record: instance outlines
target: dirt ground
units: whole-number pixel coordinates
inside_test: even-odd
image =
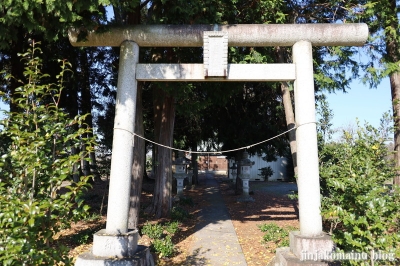
[[[237,202],[238,195],[235,194],[234,186],[226,182],[220,182],[220,191],[227,206],[241,246],[247,262],[248,266],[259,265],[266,265],[274,256],[276,245],[270,242],[265,243],[262,239],[264,233],[260,231],[259,226],[263,224],[273,222],[281,226],[290,226],[298,228],[298,214],[297,201],[289,199],[285,194],[291,191],[275,193],[273,187],[267,182],[250,182],[251,196],[256,200],[253,202]],[[87,200],[91,207],[91,212],[94,214],[93,219],[89,219],[72,224],[71,229],[65,230],[58,235],[59,240],[70,248],[70,256],[75,257],[79,254],[89,250],[92,243],[92,234],[100,229],[105,228],[105,218],[108,188],[106,182],[95,183],[93,189],[88,193]],[[190,248],[199,211],[203,208],[206,208],[208,204],[202,197],[204,188],[201,184],[184,190],[185,197],[191,197],[195,205],[186,207],[192,217],[181,224],[179,233],[174,236],[173,241],[177,249],[175,256],[167,259],[159,259],[155,257],[157,261],[157,265],[185,265],[186,257],[191,254],[186,253]],[[145,209],[151,202],[151,192],[152,183],[143,185],[144,189],[141,200],[142,209]],[[157,220],[143,213],[140,219],[141,226],[148,221],[153,222],[157,222]],[[149,244],[149,239],[145,236],[140,239],[141,244]],[[267,190],[263,188],[267,186]]]
[[[299,224],[298,219],[298,212],[297,201],[289,199],[286,195],[282,195],[282,193],[272,194],[271,192],[260,190],[253,190],[254,194],[250,196],[256,200],[253,202],[237,202],[238,197],[235,193],[234,189],[229,184],[221,183],[220,188],[222,195],[227,206],[241,246],[245,256],[248,266],[265,265],[272,260],[275,255],[275,250],[277,247],[274,243],[268,242],[263,242],[263,234],[258,227],[263,224],[273,222],[282,227],[293,227],[298,228]],[[266,182],[250,183],[250,191],[255,186],[262,186]]]

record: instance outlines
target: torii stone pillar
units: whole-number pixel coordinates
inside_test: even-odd
[[[309,237],[320,236],[322,233],[322,218],[320,214],[320,195],[319,172],[318,154],[315,107],[312,49],[312,44],[308,41],[299,41],[294,44],[293,49],[293,60],[296,70],[296,79],[294,85],[295,113],[296,125],[300,125],[296,130],[297,155],[298,177],[297,181],[298,189],[299,205],[300,235]]]
[[[139,60],[139,46],[134,42],[130,41],[126,41],[122,43],[120,50],[119,67],[115,116],[113,134],[113,139],[111,167],[111,171],[110,176],[114,177],[110,181],[107,214],[106,232],[110,234],[124,234],[128,232],[128,218],[130,202],[131,172],[132,167],[134,138],[133,134],[135,125],[137,86],[137,82],[135,78],[136,66]]]
[[[318,254],[328,254],[335,250],[334,244],[330,237],[322,231],[322,218],[320,212],[320,194],[319,169],[315,109],[312,48],[312,42],[305,40],[297,41],[293,46],[293,61],[296,71],[296,78],[294,84],[295,112],[296,124],[298,127],[296,131],[297,155],[298,177],[297,181],[298,189],[300,232],[296,231],[289,233],[290,241],[290,248],[278,248],[276,252],[275,265],[286,265],[290,260],[294,266],[307,264],[303,255],[307,254],[308,258],[312,256],[318,259]],[[325,262],[319,262],[318,265],[329,265]]]
[[[115,117],[113,133],[113,138],[111,168],[110,178],[106,228],[94,234],[93,248],[91,253],[84,253],[77,258],[75,265],[80,266],[127,265],[136,265],[141,266],[154,265],[153,259],[148,248],[142,246],[138,247],[138,230],[128,231],[128,218],[130,202],[131,172],[133,159],[133,154],[134,138],[133,134],[135,126],[137,83],[135,76],[137,63],[139,58],[139,47],[134,41],[126,41],[121,44],[120,52]]]
[[[331,238],[322,232],[322,220],[320,212],[320,192],[317,143],[312,55],[312,46],[359,46],[364,44],[368,36],[368,28],[366,24],[346,24],[315,24],[211,25],[138,25],[131,27],[115,28],[101,34],[89,33],[86,41],[77,43],[79,32],[73,29],[69,31],[70,42],[75,46],[121,46],[120,70],[117,95],[117,110],[114,136],[109,199],[106,229],[95,234],[93,254],[117,254],[125,263],[135,248],[130,248],[129,254],[123,253],[138,242],[132,233],[127,231],[127,226],[133,138],[134,125],[136,93],[136,81],[257,81],[261,82],[274,81],[295,81],[295,102],[297,153],[300,232],[290,232],[290,247],[276,250],[276,265],[301,265],[308,265],[302,258],[303,253],[314,255],[330,253],[334,248]],[[223,37],[222,42],[215,40],[207,44],[220,43],[213,51],[221,51],[229,46],[248,46],[253,47],[276,46],[293,46],[293,64],[228,64],[222,59],[206,61],[212,65],[196,64],[137,64],[138,47],[198,47],[205,46],[204,38]],[[111,262],[103,257],[103,264],[95,264],[83,255],[78,258],[77,265],[138,265],[136,264],[121,264],[118,260]],[[212,35],[202,35],[210,31]],[[78,264],[79,260],[86,262]],[[325,265],[321,262],[317,265]]]

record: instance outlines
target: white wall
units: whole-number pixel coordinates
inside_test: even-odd
[[[249,156],[249,158],[254,164],[251,168],[251,174],[250,172],[251,177],[250,177],[252,181],[265,181],[262,177],[257,174],[261,173],[259,169],[265,167],[270,166],[274,173],[273,174],[268,180],[269,181],[283,180],[287,179],[286,166],[288,162],[288,159],[284,157],[278,157],[276,161],[271,162],[267,162],[260,156],[254,155],[256,156]],[[229,167],[233,166],[234,161],[233,160],[229,160]]]

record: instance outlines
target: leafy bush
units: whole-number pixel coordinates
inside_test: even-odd
[[[395,169],[388,160],[389,151],[385,144],[386,140],[382,132],[366,124],[365,128],[358,127],[356,134],[352,135],[348,132],[344,132],[342,142],[324,144],[320,152],[320,168],[322,203],[322,213],[327,230],[333,235],[333,240],[342,251],[349,252],[364,252],[368,254],[379,251],[390,253],[396,252],[396,257],[400,257],[400,236],[399,232],[400,216],[400,194],[398,189],[391,191],[385,183],[396,174]],[[385,264],[390,263],[385,260]],[[345,262],[351,264],[354,262]]]
[[[265,232],[263,239],[264,242],[272,242],[276,244],[279,247],[289,246],[289,232],[295,230],[295,228],[290,226],[286,227],[281,227],[275,223],[267,223],[269,224],[265,224],[259,225],[259,229],[263,232]]]
[[[153,242],[153,247],[155,251],[159,254],[159,257],[170,257],[174,254],[175,250],[174,244],[172,243],[172,239],[170,235],[168,235],[164,237],[166,238],[160,239],[155,239]]]
[[[144,234],[146,235],[150,238],[155,239],[161,238],[162,235],[164,230],[161,224],[157,223],[152,224],[152,223],[147,222],[143,227],[141,231],[143,235]]]
[[[289,199],[293,200],[297,200],[298,198],[298,191],[291,191],[291,193],[287,195]]]
[[[258,169],[260,172],[261,173],[257,175],[260,176],[266,181],[268,181],[269,177],[271,177],[274,173],[274,172],[270,166],[266,166],[268,167],[265,167]]]
[[[1,176],[0,185],[0,265],[53,265],[62,260],[66,265],[71,263],[67,256],[69,250],[64,247],[54,248],[53,239],[54,235],[73,221],[83,217],[88,208],[81,199],[88,177],[82,177],[81,181],[65,188],[66,193],[60,193],[62,182],[72,177],[74,164],[78,163],[87,153],[91,151],[93,140],[82,138],[88,131],[83,125],[84,117],[78,116],[72,119],[58,106],[63,88],[63,79],[68,69],[69,63],[60,60],[62,72],[57,76],[57,84],[46,84],[47,75],[40,72],[41,61],[37,54],[42,51],[32,43],[32,49],[22,55],[26,63],[24,72],[27,82],[16,90],[18,97],[15,101],[20,112],[6,113],[8,117],[1,121],[3,129],[0,133],[2,139],[9,139],[8,146],[2,145],[0,165]],[[76,155],[70,153],[71,147],[80,147],[83,143],[88,149]],[[5,78],[12,78],[8,74]]]
[[[87,234],[86,232],[82,232],[84,233],[74,234],[72,238],[74,242],[75,243],[79,245],[88,244],[93,234],[93,232],[90,233],[92,234]]]
[[[172,221],[174,222],[167,223],[165,226],[165,230],[167,233],[172,235],[179,231],[179,222],[177,221]]]
[[[169,257],[173,255],[175,251],[174,245],[172,241],[172,237],[179,229],[179,222],[173,221],[163,225],[159,223],[153,223],[147,222],[142,228],[141,232],[151,238],[152,245],[152,249],[157,253],[158,253],[159,257]]]
[[[163,223],[154,223],[146,222],[141,229],[141,233],[148,236],[151,240],[151,247],[153,251],[157,253],[159,257],[171,257],[175,252],[175,247],[172,241],[172,237],[179,231],[179,227],[180,221],[186,220],[190,216],[189,212],[182,207],[178,205],[172,208],[171,215],[171,221]],[[194,204],[192,199],[187,197],[181,197],[179,203],[181,205],[190,205]]]

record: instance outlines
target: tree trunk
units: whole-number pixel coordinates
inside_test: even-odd
[[[394,184],[400,187],[400,130],[400,72],[395,72],[390,75],[391,92],[392,98],[392,103],[394,122],[394,148],[395,154],[394,152],[395,165],[397,170],[397,174],[394,178]]]
[[[296,131],[292,129],[296,126],[295,121],[295,117],[292,104],[292,101],[288,84],[287,82],[282,82],[281,85],[282,99],[284,107],[287,127],[288,130],[291,130],[288,134],[293,164],[294,168],[294,173],[297,177],[297,152],[296,135]],[[276,47],[276,52],[278,63],[285,63],[283,51],[281,47]]]
[[[397,170],[397,174],[394,178],[394,184],[400,187],[400,71],[389,74],[390,81],[392,101],[393,116],[394,122],[394,150],[395,166]],[[396,37],[392,32],[388,32],[386,37],[385,35],[387,56],[391,62],[395,63],[399,61],[399,44]],[[390,24],[385,26],[387,27],[389,26],[393,30],[397,28],[399,23],[397,13],[394,13],[390,15],[395,19],[390,21]],[[397,1],[391,0],[390,4],[393,11],[396,10],[397,5]]]
[[[193,153],[192,156],[192,163],[193,173],[192,180],[192,184],[189,185],[195,184],[196,185],[200,184],[199,183],[198,176],[198,164],[197,159],[198,161],[198,155],[197,153]],[[192,145],[192,151],[197,151],[197,142],[193,142]]]
[[[151,161],[152,159],[152,165],[151,176],[154,180],[156,168],[156,160],[158,149],[157,145],[152,145],[152,156]],[[156,127],[155,125],[154,127]]]
[[[142,189],[142,185],[143,177],[145,170],[145,141],[141,138],[135,136],[134,139],[133,157],[132,174],[131,184],[130,201],[130,205],[128,223],[128,229],[137,229],[139,221],[140,207],[140,200]],[[145,135],[144,134],[143,118],[142,101],[142,86],[139,82],[137,92],[137,100],[135,122],[135,133],[141,136]]]
[[[169,217],[172,205],[171,197],[172,195],[172,169],[171,165],[172,161],[172,154],[171,149],[159,146],[156,153],[155,182],[155,187],[153,197],[152,208],[151,213],[157,217],[155,218]],[[175,114],[174,99],[173,97],[168,95],[161,89],[156,89],[155,92],[156,98],[154,102],[155,104],[155,141],[163,145],[172,146]]]

